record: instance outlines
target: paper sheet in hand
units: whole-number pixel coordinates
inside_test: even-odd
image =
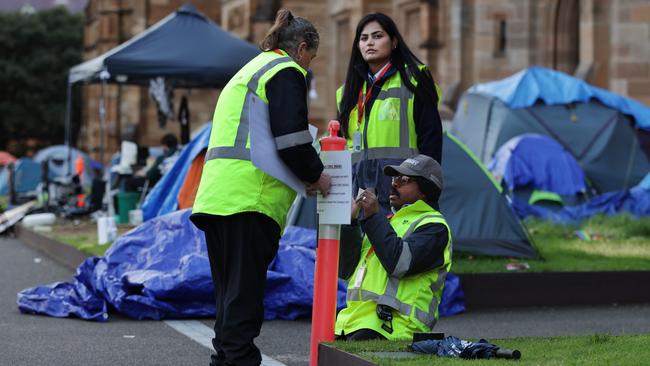
[[[319,216],[319,224],[350,224],[351,218],[352,189],[351,168],[351,151],[321,151],[321,159],[325,167],[324,172],[331,176],[331,187],[330,194],[325,198],[319,193],[317,199],[317,209]]]
[[[305,183],[293,174],[280,158],[276,147],[275,140],[270,129],[268,105],[258,97],[249,94],[249,110],[248,117],[250,132],[251,160],[256,167],[284,183],[299,194],[306,197],[306,190]],[[313,137],[315,136],[310,125],[310,131]]]

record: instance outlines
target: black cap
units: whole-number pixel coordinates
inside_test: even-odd
[[[431,157],[420,154],[408,159],[407,159],[398,166],[396,165],[389,165],[384,167],[384,174],[388,176],[395,176],[402,175],[416,177],[421,177],[435,184],[441,192],[443,189],[443,180],[442,169],[439,163]]]

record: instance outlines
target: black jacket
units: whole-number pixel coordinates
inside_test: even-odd
[[[307,87],[304,76],[298,71],[292,68],[281,70],[266,83],[266,92],[269,105],[270,128],[274,137],[278,137],[301,131],[308,130]],[[316,151],[309,142],[279,150],[279,154],[282,160],[297,177],[303,181],[310,183],[317,182],[323,170],[323,165]]]

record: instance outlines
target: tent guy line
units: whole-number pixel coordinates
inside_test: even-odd
[[[213,349],[212,342],[212,336],[215,332],[213,330],[199,321],[193,320],[167,320],[163,322],[178,332],[184,335],[203,346],[211,350]],[[286,365],[262,353],[262,361],[261,366],[286,366]]]

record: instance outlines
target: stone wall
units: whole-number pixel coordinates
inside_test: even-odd
[[[650,106],[650,2],[641,0],[620,0],[612,3],[610,15],[610,42],[613,46],[612,51],[609,55],[610,65],[610,88],[615,92],[632,97]]]

